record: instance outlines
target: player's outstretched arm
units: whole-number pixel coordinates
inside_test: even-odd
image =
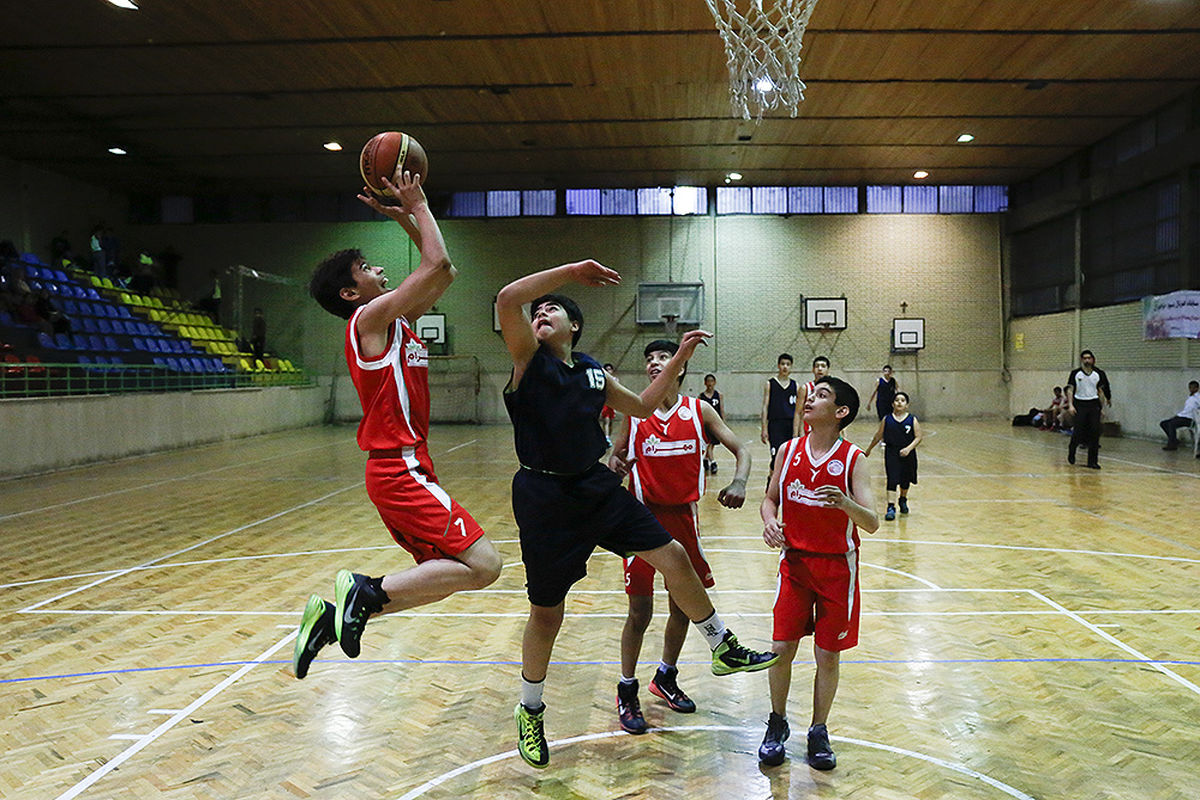
[[[592,260],[588,260],[565,264],[528,275],[511,282],[501,290],[497,298],[497,314],[501,327],[501,333],[514,365],[513,387],[519,382],[525,368],[538,349],[538,342],[533,332],[530,319],[523,306],[571,281],[588,286],[618,285],[621,280],[620,274]]]
[[[873,449],[881,440],[883,436],[886,417],[881,421],[870,443],[864,451],[864,455],[868,457]]]
[[[622,420],[617,436],[613,443],[613,453],[609,459],[608,465],[609,469],[623,476],[628,473],[635,457],[628,453],[632,421],[630,417],[626,416]],[[608,376],[606,380],[613,381],[612,376]]]
[[[452,263],[436,220],[433,216],[420,183],[420,177],[405,171],[398,185],[382,178],[385,185],[401,202],[401,206],[385,206],[367,192],[358,196],[360,200],[382,214],[398,222],[418,246],[420,253],[420,261],[416,269],[395,289],[371,301],[359,317],[360,335],[379,330],[385,330],[395,319],[403,317],[411,321],[426,312],[449,286],[457,273]]]
[[[761,410],[761,440],[763,444],[769,444],[768,435],[767,416],[768,412],[770,391],[770,378],[764,386],[763,398]]]
[[[776,458],[776,462],[768,483],[767,492],[760,506],[760,515],[764,525],[763,540],[769,547],[780,548],[785,546],[784,525],[778,514],[780,501],[779,488],[779,481],[786,459],[782,458]]]
[[[702,330],[694,330],[686,333],[681,340],[679,348],[662,370],[639,396],[616,381],[610,379],[606,381],[606,402],[609,407],[626,415],[642,418],[648,417],[677,385],[679,375],[699,344],[705,344],[712,334]]]
[[[740,508],[744,503],[746,492],[746,483],[751,467],[751,453],[749,448],[735,436],[726,423],[713,407],[701,401],[700,406],[704,425],[710,439],[718,441],[734,455],[736,460],[734,475],[729,484],[718,493],[718,502],[729,508]]]

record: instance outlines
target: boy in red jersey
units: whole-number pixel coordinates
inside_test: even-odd
[[[745,501],[746,481],[751,465],[751,453],[735,436],[712,405],[678,393],[686,372],[686,365],[677,380],[675,391],[669,392],[649,418],[628,417],[617,438],[608,466],[616,472],[630,474],[630,491],[644,504],[674,539],[684,547],[698,576],[707,589],[715,585],[699,539],[696,503],[704,493],[706,468],[703,462],[704,446],[718,440],[736,456],[735,474],[729,485],[719,492],[718,501],[728,508],[740,508]],[[654,566],[632,554],[624,559],[625,587],[630,607],[621,638],[622,676],[617,688],[617,710],[622,729],[635,734],[644,733],[648,728],[640,709],[635,671],[645,632],[653,614]],[[681,713],[693,713],[697,706],[677,685],[677,661],[688,631],[689,619],[669,595],[669,616],[665,627],[662,662],[650,684],[650,692],[666,701],[669,707]],[[644,348],[646,377],[652,382],[665,368],[680,346],[670,340],[655,340]]]
[[[415,558],[416,567],[374,578],[341,569],[335,579],[336,605],[312,594],[304,610],[293,653],[294,675],[303,679],[318,650],[336,639],[347,656],[358,657],[364,624],[374,614],[395,612],[440,600],[457,591],[486,587],[499,577],[502,560],[476,521],[438,485],[427,447],[429,423],[428,350],[409,326],[439,298],[457,274],[417,177],[405,171],[398,185],[382,180],[402,206],[384,206],[365,188],[359,200],[399,223],[420,250],[420,264],[396,289],[389,289],[382,268],[369,265],[358,250],[344,250],[330,256],[317,267],[310,282],[310,293],[328,312],[347,320],[344,354],[364,412],[356,437],[360,448],[369,453],[366,469],[366,490],[395,541]]]
[[[759,754],[762,765],[777,766],[785,759],[784,742],[790,733],[786,718],[786,705],[791,679],[791,667],[801,637],[813,632],[816,668],[811,725],[807,741],[808,763],[819,770],[833,769],[837,762],[829,743],[826,721],[838,686],[840,652],[857,645],[859,623],[858,526],[872,534],[879,526],[866,459],[859,448],[842,438],[839,432],[854,420],[860,403],[855,389],[838,378],[820,377],[803,405],[803,419],[812,433],[782,445],[760,512],[764,523],[764,540],[769,546],[783,548],[774,613],[773,650],[781,656],[768,673],[772,708]]]

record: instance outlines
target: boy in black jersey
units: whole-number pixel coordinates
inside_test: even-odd
[[[544,768],[550,758],[544,732],[542,692],[553,645],[562,622],[565,597],[571,585],[586,574],[586,561],[597,545],[622,556],[636,553],[663,574],[675,601],[701,631],[713,651],[712,672],[718,675],[766,669],[778,656],[745,649],[719,619],[683,547],[666,532],[649,511],[621,486],[621,477],[599,462],[608,447],[597,420],[603,404],[629,416],[647,417],[675,387],[678,376],[697,346],[712,335],[702,331],[689,331],[660,375],[639,396],[621,385],[587,354],[571,351],[582,331],[583,315],[573,300],[550,292],[569,282],[598,287],[620,284],[620,274],[589,259],[528,275],[502,288],[496,303],[504,340],[514,368],[503,398],[514,426],[515,447],[521,466],[513,480],[513,508],[518,527],[531,607],[523,638],[521,701],[514,711],[518,727],[518,753],[533,767]],[[532,321],[522,309],[529,302]]]

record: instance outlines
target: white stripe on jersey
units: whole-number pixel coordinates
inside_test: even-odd
[[[357,318],[366,306],[360,306],[353,314],[351,320],[352,329],[351,342],[357,365],[362,369],[371,371],[392,368],[393,380],[396,385],[401,411],[402,418],[411,436],[417,438],[413,428],[410,413],[410,400],[405,381],[401,360],[402,340],[404,336],[405,323],[403,318],[399,318],[394,324],[390,346],[386,352],[376,359],[366,360],[361,353],[357,332]]]

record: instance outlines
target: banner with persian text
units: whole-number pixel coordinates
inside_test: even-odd
[[[1163,295],[1144,297],[1143,302],[1144,337],[1147,341],[1174,338],[1200,339],[1200,291],[1177,291]]]

